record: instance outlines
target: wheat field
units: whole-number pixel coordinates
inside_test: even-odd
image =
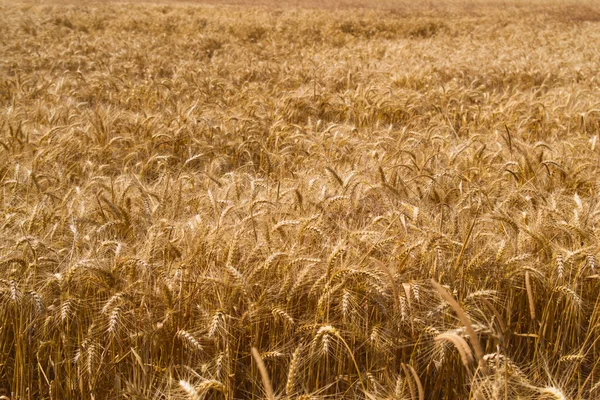
[[[600,142],[600,7],[593,3],[457,0],[440,3],[293,0],[186,3],[19,3],[3,0],[0,8],[0,399],[369,399],[490,399],[600,399]]]

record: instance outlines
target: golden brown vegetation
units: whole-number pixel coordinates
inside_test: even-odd
[[[599,236],[600,10],[592,6],[495,6],[343,11],[162,5],[46,6],[2,5],[0,11],[0,395],[13,399],[210,399],[257,398],[474,399],[592,399],[600,397],[600,313]]]

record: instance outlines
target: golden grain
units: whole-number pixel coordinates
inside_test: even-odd
[[[598,397],[600,369],[598,257],[598,176],[600,172],[598,63],[600,7],[592,0],[515,0],[509,5],[484,0],[431,2],[344,0],[203,0],[193,4],[84,3],[59,0],[41,2],[0,1],[0,398],[200,398],[370,398],[525,399]]]

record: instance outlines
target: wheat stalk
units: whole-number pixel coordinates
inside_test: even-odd
[[[464,311],[448,291],[432,279],[432,284],[444,300],[448,302],[458,315],[462,323],[465,327],[475,351],[476,356],[479,361],[479,366],[485,375],[488,373],[487,367],[483,358],[484,354],[480,343],[478,337],[473,328],[468,317]]]

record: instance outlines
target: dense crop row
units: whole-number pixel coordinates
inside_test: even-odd
[[[38,6],[0,5],[0,394],[12,399],[197,399],[270,398],[269,382],[277,398],[462,399],[592,399],[600,397],[599,221],[600,127],[600,10],[562,6],[466,7],[327,11],[326,10],[134,5]],[[260,361],[269,377],[261,380]]]

